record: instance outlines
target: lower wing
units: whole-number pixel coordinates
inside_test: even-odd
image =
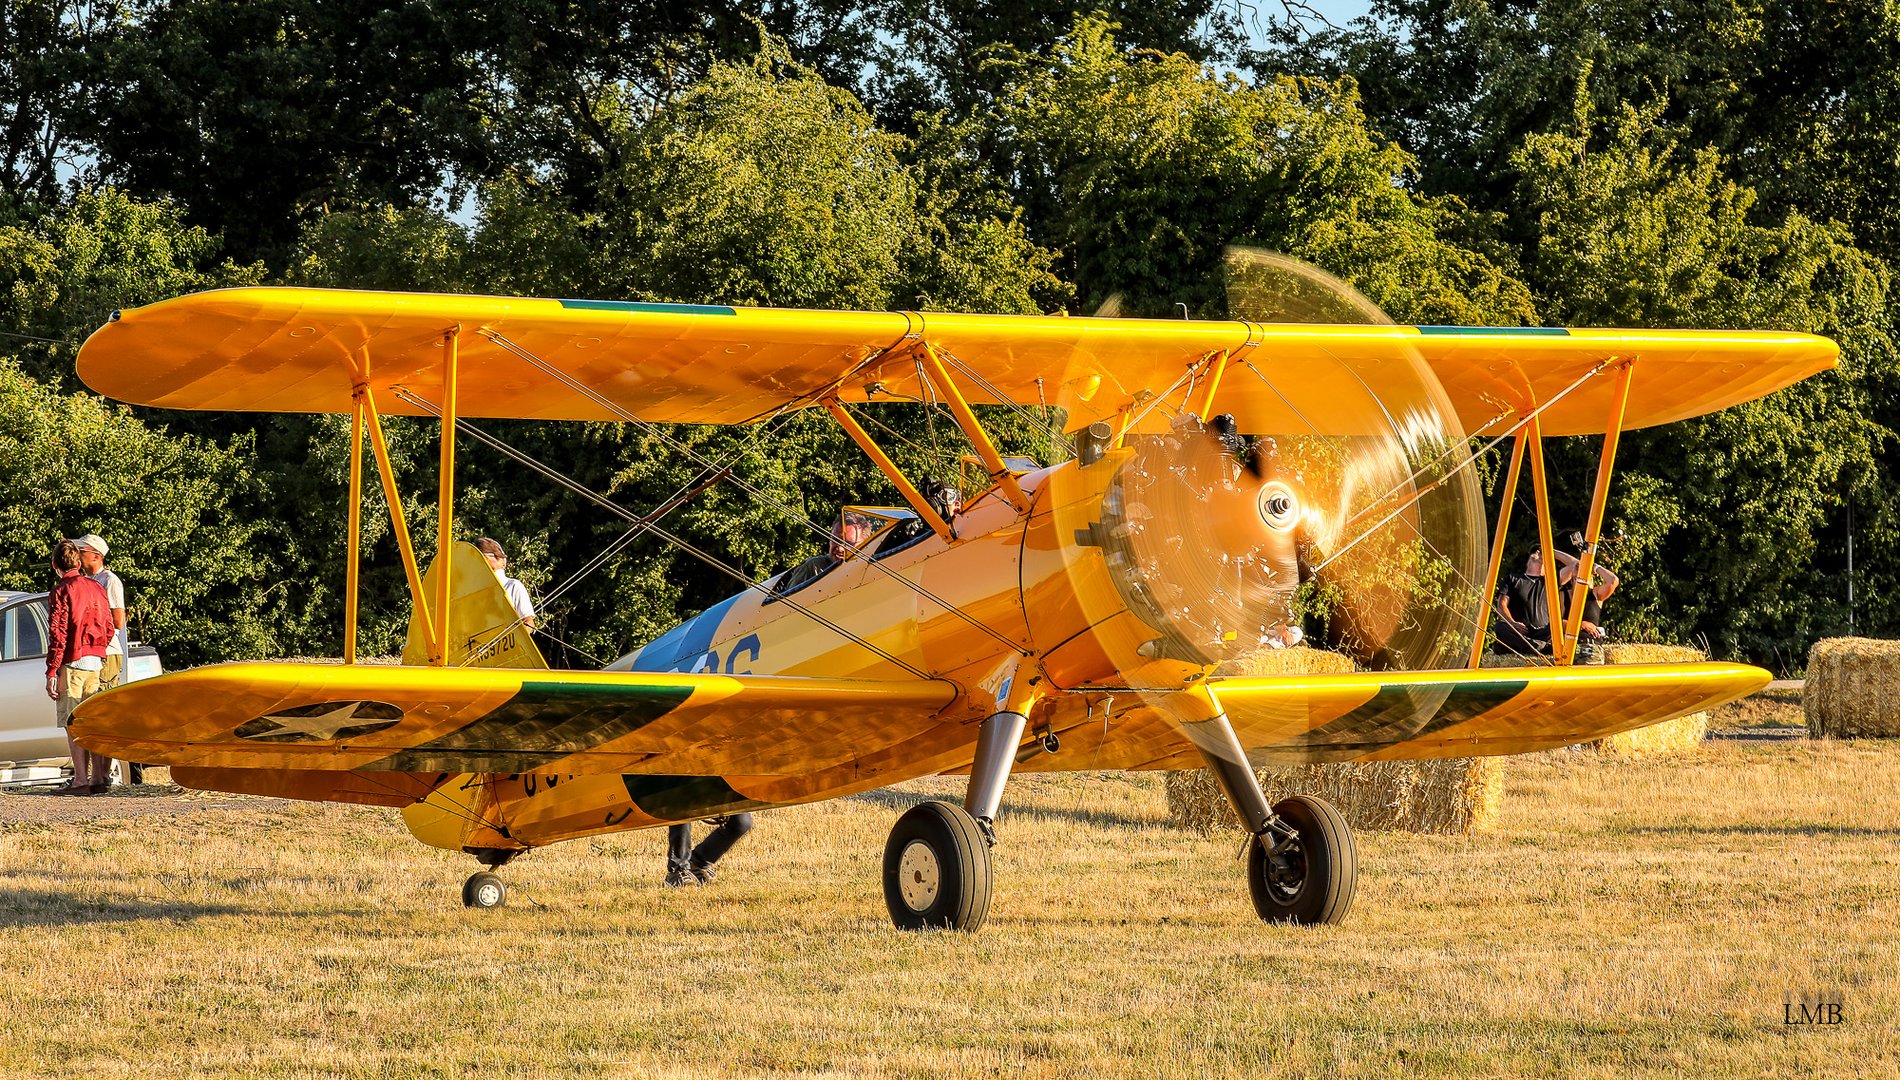
[[[1258,763],[1298,763],[1509,755],[1572,745],[1708,709],[1762,689],[1771,677],[1767,671],[1741,664],[1628,665],[1240,677],[1210,680],[1209,685],[1251,758]],[[1150,704],[1116,710],[1111,718],[1092,713],[1059,730],[1062,753],[1033,756],[1018,766],[1024,772],[1081,769],[1192,769],[1205,763],[1175,723]]]
[[[1555,667],[1227,679],[1212,685],[1244,745],[1263,760],[1311,762],[1509,755],[1572,745],[1705,710],[1762,689],[1771,677],[1767,671],[1745,665],[1705,663]]]
[[[936,680],[893,682],[775,676],[241,663],[191,669],[117,687],[86,700],[76,712],[71,733],[88,750],[127,760],[197,769],[284,770],[301,784],[324,786],[309,774],[351,770],[392,774],[477,773],[514,774],[546,769],[575,774],[806,775],[967,719],[949,712],[959,693],[952,683]]]

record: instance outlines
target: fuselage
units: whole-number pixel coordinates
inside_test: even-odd
[[[1086,464],[1076,459],[1019,476],[1028,511],[1020,512],[996,488],[976,496],[954,520],[954,537],[930,536],[887,552],[875,540],[809,583],[781,594],[768,583],[720,602],[610,666],[618,670],[890,680],[940,679],[952,688],[951,703],[933,717],[895,717],[844,766],[816,765],[805,774],[734,777],[525,777],[501,779],[493,791],[513,842],[532,845],[597,832],[831,798],[922,776],[967,769],[974,757],[978,720],[1002,710],[1026,715],[1029,734],[1018,760],[1020,770],[1115,769],[1172,766],[1194,751],[1166,714],[1166,702],[1228,663],[1285,642],[1300,572],[1295,552],[1305,516],[1297,478],[1246,468],[1194,437],[1113,450]]]

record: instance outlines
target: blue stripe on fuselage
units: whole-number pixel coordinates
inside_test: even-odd
[[[710,661],[704,660],[727,613],[746,594],[742,593],[726,599],[653,640],[635,656],[631,670],[655,672],[692,672],[705,669]]]

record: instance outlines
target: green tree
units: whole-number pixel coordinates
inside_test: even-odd
[[[72,126],[71,102],[79,95],[86,56],[99,46],[124,16],[124,6],[106,0],[15,0],[0,6],[0,193],[21,201],[49,205],[58,202],[63,175],[80,164],[82,148]]]
[[[1114,29],[1127,48],[1182,54],[1204,63],[1236,54],[1246,33],[1240,9],[1201,0],[1167,4],[1133,3],[1126,0],[1079,5],[1069,0],[876,0],[860,6],[861,17],[875,32],[859,53],[860,90],[891,126],[903,128],[936,114],[970,118],[984,113],[1008,91],[1009,71],[991,62],[1000,50],[1045,56],[1058,47],[1075,19],[1086,14]]]
[[[1355,77],[1377,124],[1421,157],[1425,190],[1460,194],[1486,210],[1511,197],[1512,160],[1526,136],[1569,130],[1576,96],[1586,94],[1599,121],[1611,122],[1625,103],[1667,101],[1661,118],[1693,145],[1716,148],[1736,181],[1755,190],[1770,217],[1795,209],[1816,220],[1847,222],[1859,245],[1890,262],[1900,253],[1900,207],[1894,166],[1900,151],[1900,9],[1882,0],[1682,0],[1660,4],[1637,0],[1377,0],[1367,18],[1344,30],[1293,36],[1257,63],[1270,69]]]
[[[1613,556],[1626,584],[1612,607],[1617,626],[1673,637],[1705,636],[1720,653],[1766,660],[1804,651],[1805,642],[1844,623],[1836,589],[1817,589],[1817,559],[1826,565],[1821,541],[1851,484],[1865,482],[1878,442],[1891,436],[1867,415],[1869,390],[1892,383],[1894,360],[1885,305],[1889,282],[1883,265],[1852,245],[1846,229],[1790,212],[1771,224],[1751,223],[1755,193],[1724,177],[1723,156],[1712,148],[1686,151],[1660,119],[1665,107],[1623,108],[1613,120],[1597,123],[1587,97],[1580,96],[1574,131],[1529,137],[1511,164],[1524,179],[1523,201],[1536,212],[1537,241],[1525,271],[1549,312],[1571,325],[1790,329],[1825,334],[1843,344],[1842,370],[1719,414],[1625,435],[1619,456],[1621,487],[1610,507],[1630,535]],[[1594,440],[1569,440],[1554,464],[1570,508],[1554,510],[1561,526],[1580,523],[1596,458]]]
[[[309,227],[294,264],[299,281],[674,301],[879,308],[922,301],[965,310],[1035,311],[1041,297],[1062,297],[1047,253],[1028,242],[1013,207],[948,183],[950,151],[919,153],[909,141],[879,131],[859,101],[791,62],[781,49],[744,64],[716,64],[704,79],[652,112],[610,103],[623,167],[609,175],[591,210],[561,185],[510,172],[483,188],[480,219],[467,232],[433,212],[415,209],[331,215]],[[843,502],[891,502],[896,495],[827,417],[816,412],[792,415],[766,429],[682,425],[482,423],[482,427],[638,514],[652,510],[702,478],[691,453],[731,464],[734,477],[702,492],[661,523],[688,544],[754,578],[769,576],[818,549],[820,538],[802,519],[827,522]],[[457,513],[466,535],[494,534],[518,558],[523,578],[544,595],[617,542],[626,523],[513,461],[464,442]],[[743,585],[662,537],[648,534],[551,608],[551,630],[578,650],[569,660],[609,659]],[[889,448],[908,469],[942,471],[959,450],[948,418],[896,405],[876,411],[876,421],[895,430]],[[395,426],[411,442],[395,450],[406,491],[433,492],[432,423]],[[387,538],[370,545],[377,626],[393,629],[405,597]],[[341,428],[328,427],[303,450],[312,460],[337,461]],[[308,531],[323,549],[341,553],[341,517]],[[412,506],[420,548],[433,549],[432,505]],[[1031,448],[1035,434],[1000,423],[1011,449]],[[308,473],[339,494],[342,472]]]
[[[1003,140],[1035,240],[1063,251],[1063,275],[1082,286],[1084,308],[1121,293],[1135,314],[1168,315],[1179,301],[1201,316],[1224,313],[1220,261],[1227,244],[1261,244],[1313,262],[1353,283],[1397,318],[1428,322],[1519,324],[1536,320],[1529,292],[1492,254],[1457,242],[1472,227],[1458,202],[1417,198],[1406,186],[1415,168],[1410,155],[1372,130],[1350,85],[1284,77],[1255,84],[1205,67],[1184,54],[1130,53],[1101,21],[1083,20],[1047,60],[1020,55],[1001,112]]]
[[[16,354],[27,373],[60,386],[74,386],[73,364],[79,340],[107,321],[113,311],[138,306],[189,291],[255,282],[262,269],[217,261],[218,237],[184,223],[176,205],[140,201],[121,191],[109,188],[81,191],[68,203],[26,212],[0,205],[0,330],[14,336]]]
[[[455,5],[287,0],[171,0],[139,7],[137,17],[120,21],[86,48],[77,78],[81,91],[68,102],[59,123],[94,155],[93,175],[149,199],[170,198],[186,209],[188,221],[220,230],[234,253],[280,265],[302,222],[330,203],[413,205],[485,167],[488,102],[471,55],[457,47]]]
[[[221,448],[193,438],[174,438],[146,426],[124,409],[84,394],[62,395],[28,376],[12,360],[0,360],[0,485],[20,496],[0,504],[0,587],[43,590],[52,583],[47,561],[50,544],[61,535],[98,531],[112,543],[112,564],[127,582],[129,615],[135,636],[159,646],[172,667],[215,660],[269,655],[277,645],[270,621],[271,591],[281,585],[257,574],[253,559],[261,526],[241,511],[242,493],[255,482],[246,462],[248,446]]]

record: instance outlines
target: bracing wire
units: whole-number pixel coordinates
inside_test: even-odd
[[[652,423],[637,416],[588,386],[494,331],[483,331],[489,339],[582,395],[592,402],[676,450],[702,466],[712,466],[705,456]],[[870,566],[1000,643],[1013,652],[1022,653],[1022,647],[949,601],[938,596],[917,582],[874,560],[869,560]],[[801,511],[789,506],[735,475],[730,482],[770,509],[828,539],[830,527],[812,520]],[[789,411],[795,403],[795,399],[785,403],[766,420],[773,419]]]
[[[659,513],[639,517],[520,450],[459,418],[455,422],[458,430],[538,473],[645,530],[739,581],[747,587],[768,595],[776,595],[780,602],[854,643],[920,678],[930,678],[927,673],[853,633],[788,596],[776,594],[762,582],[695,546],[657,524]],[[397,393],[421,408],[439,413],[433,405],[405,390]],[[661,511],[671,511],[682,499]]]
[[[1060,452],[1069,457],[1073,457],[1073,450],[1065,434],[1056,429],[1045,415],[1037,415],[1005,394],[979,372],[948,350],[939,348],[937,352],[938,357],[946,360],[1003,406],[1025,423],[1048,438],[1052,452]],[[1039,399],[1041,394],[1042,380],[1038,379]]]

